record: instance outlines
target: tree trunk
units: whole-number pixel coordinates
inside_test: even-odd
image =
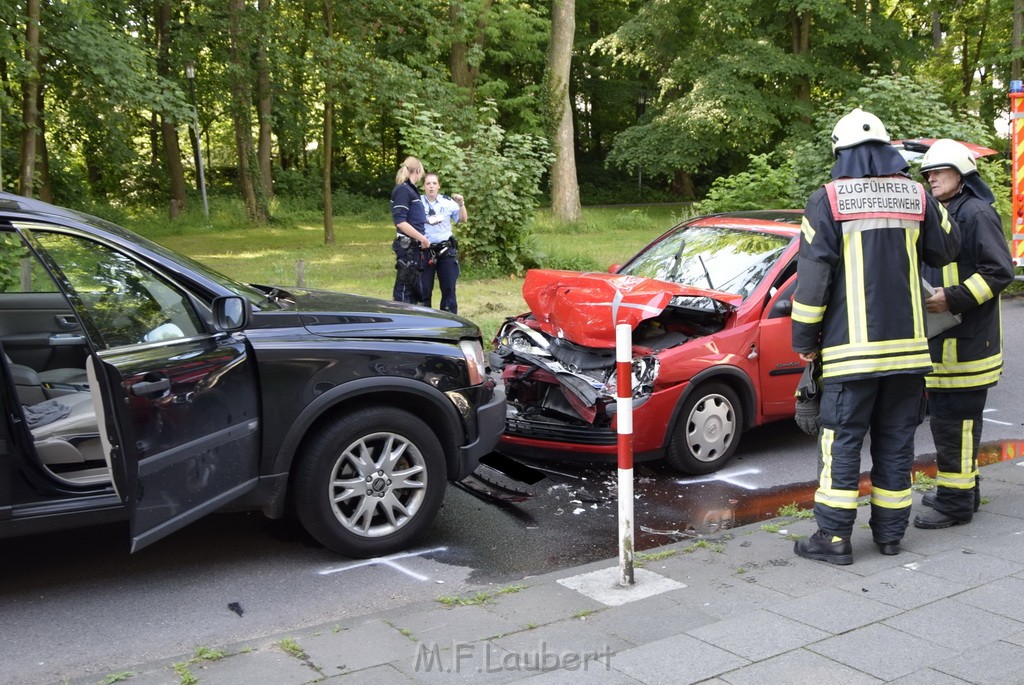
[[[253,145],[251,127],[251,100],[246,78],[251,72],[243,57],[248,47],[244,42],[242,34],[243,13],[245,9],[245,0],[230,0],[229,12],[230,61],[233,68],[233,74],[231,78],[231,105],[234,127],[239,176],[239,190],[250,220],[257,223],[266,223],[269,217],[266,199],[259,181],[259,173]]]
[[[670,186],[670,193],[674,196],[686,199],[694,199],[696,195],[694,187],[693,178],[690,172],[683,170],[677,170]]]
[[[33,183],[35,175],[37,130],[38,126],[38,116],[37,103],[41,74],[39,34],[40,0],[26,0],[26,43],[25,56],[29,69],[22,83],[22,104],[23,108],[20,159],[19,184],[19,194],[28,197],[33,196]]]
[[[486,0],[481,8],[471,36],[462,26],[464,19],[465,9],[461,0],[449,0],[449,15],[450,25],[455,28],[457,38],[453,41],[449,60],[453,83],[467,91],[471,103],[474,98],[475,86],[479,73],[479,67],[471,67],[468,60],[471,46],[482,47],[486,39],[485,32],[487,25],[487,16],[493,4],[493,0]]]
[[[169,217],[174,220],[185,210],[187,203],[187,193],[177,127],[165,115],[160,114],[160,130],[163,153],[163,157],[166,162],[170,185]],[[170,43],[170,0],[160,0],[156,9],[156,28],[158,48],[157,74],[166,78],[170,73],[169,59]]]
[[[260,174],[264,193],[268,198],[273,196],[272,164],[272,141],[271,137],[272,103],[267,46],[267,31],[260,31],[259,46],[257,54],[257,78],[256,82],[257,114],[259,127],[258,142],[258,155]],[[270,26],[270,0],[259,0],[258,8],[263,26]]]
[[[552,196],[552,211],[556,220],[569,223],[577,222],[582,216],[576,171],[574,141],[573,121],[569,90],[569,83],[575,27],[575,0],[553,0],[551,42],[548,54],[548,67],[550,78],[550,96],[557,121],[555,140],[556,158],[551,170]]]
[[[792,54],[797,55],[803,55],[809,52],[810,46],[811,13],[809,10],[802,12],[791,11],[790,18],[792,37]],[[797,75],[797,81],[794,94],[797,100],[809,104],[811,100],[811,84],[808,74]],[[810,117],[804,114],[803,119],[806,123],[810,122]]]
[[[38,127],[36,144],[37,160],[36,176],[39,193],[39,198],[51,204],[54,200],[53,186],[49,165],[48,150],[46,142],[46,131],[45,100],[44,95],[45,85],[39,84],[37,100],[37,113]]]
[[[329,57],[326,69],[327,80],[325,84],[324,113],[324,136],[323,144],[322,185],[324,212],[323,216],[324,226],[324,243],[330,245],[336,244],[333,225],[332,188],[334,101],[334,96]],[[324,0],[324,32],[329,41],[333,36],[333,11],[332,0]]]

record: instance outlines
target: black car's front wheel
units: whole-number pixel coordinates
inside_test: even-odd
[[[352,413],[329,425],[312,438],[297,470],[293,493],[298,516],[304,527],[323,545],[347,556],[368,557],[386,554],[406,547],[430,525],[442,502],[446,481],[445,457],[438,439],[422,420],[405,411],[388,407],[368,407]]]
[[[719,382],[709,382],[697,388],[684,403],[666,453],[665,461],[672,467],[685,473],[698,475],[710,473],[720,468],[732,457],[738,446],[743,424],[743,408],[736,393],[726,384]]]

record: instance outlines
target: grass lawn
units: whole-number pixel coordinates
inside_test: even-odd
[[[390,223],[380,216],[336,217],[334,223],[336,246],[323,244],[323,227],[320,218],[284,219],[270,227],[245,227],[219,221],[215,214],[212,229],[190,219],[173,224],[151,220],[126,226],[172,249],[184,253],[237,280],[283,286],[295,286],[298,261],[303,261],[306,287],[337,290],[390,299],[394,277],[394,261],[390,246],[395,231]],[[619,208],[584,208],[583,220],[575,226],[557,226],[546,209],[537,213],[533,231],[543,267],[603,272],[611,263],[621,263],[656,236],[679,221],[687,208],[678,204]],[[521,295],[521,277],[494,278],[475,274],[474,265],[463,260],[458,292],[460,315],[480,325],[487,344],[504,318],[526,310]],[[439,292],[434,293],[433,302],[439,302]]]

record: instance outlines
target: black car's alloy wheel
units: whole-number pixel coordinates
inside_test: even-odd
[[[299,468],[294,491],[299,518],[312,535],[328,548],[350,556],[365,557],[386,554],[406,546],[430,524],[442,502],[446,481],[446,471],[443,450],[435,435],[423,421],[408,412],[388,407],[372,407],[355,412],[330,425],[313,439]]]

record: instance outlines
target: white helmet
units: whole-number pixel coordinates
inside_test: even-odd
[[[837,122],[832,133],[832,148],[834,156],[838,150],[849,148],[868,141],[876,141],[890,144],[891,139],[880,119],[876,116],[859,108],[856,108]]]
[[[968,148],[961,143],[951,139],[941,139],[934,142],[923,157],[920,169],[922,173],[941,168],[954,168],[963,176],[977,172],[977,167],[974,157]]]

